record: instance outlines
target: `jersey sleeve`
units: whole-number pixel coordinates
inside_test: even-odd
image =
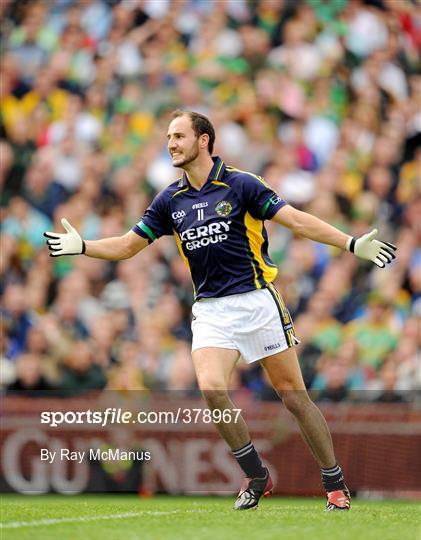
[[[246,206],[247,211],[256,219],[264,220],[271,219],[278,211],[281,208],[287,204],[267,183],[263,178],[252,174],[248,173],[243,175],[242,180],[242,188],[243,200]]]
[[[162,191],[154,198],[150,206],[146,210],[141,220],[132,228],[133,232],[146,239],[151,243],[162,236],[167,235],[172,235],[173,233],[172,227],[169,220],[168,207],[168,196],[166,192]]]

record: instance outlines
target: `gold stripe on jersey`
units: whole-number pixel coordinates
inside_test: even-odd
[[[172,198],[176,197],[178,195],[183,192],[187,191],[189,188],[189,186],[186,186],[186,187],[182,189],[177,191],[173,196],[172,194]]]
[[[263,221],[253,218],[247,211],[244,217],[244,223],[246,228],[246,232],[249,242],[249,246],[254,257],[259,266],[259,267],[263,274],[263,278],[266,283],[271,283],[276,277],[278,273],[277,267],[269,265],[263,258],[262,253],[262,246],[265,240],[262,233],[263,229]],[[261,289],[261,286],[257,287]]]
[[[213,184],[220,186],[222,186],[230,189],[230,186],[227,184],[223,182],[217,180],[213,180],[212,183]]]
[[[177,232],[173,229],[173,231],[177,246],[181,256],[189,271],[191,277],[192,277],[191,270],[189,262],[187,258],[183,252],[181,241],[179,236]],[[192,278],[192,281],[194,296],[196,299],[196,289]]]
[[[217,170],[216,172],[215,179],[216,180],[218,180],[220,172],[221,172],[222,167],[224,163],[221,159]]]
[[[250,255],[250,260],[254,275],[254,282],[257,290],[262,288],[262,286],[259,281],[258,276],[257,270],[256,269],[256,265]]]
[[[235,172],[240,172],[244,174],[248,174],[255,178],[259,181],[266,187],[270,189],[272,189],[269,185],[262,177],[248,171],[244,171],[230,166],[226,166],[226,170],[228,170],[228,172],[237,171]]]

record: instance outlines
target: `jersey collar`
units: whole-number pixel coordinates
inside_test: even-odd
[[[218,156],[214,156],[212,159],[214,163],[206,183],[216,180],[220,180],[223,176],[226,168],[225,164],[222,159]],[[184,171],[183,175],[178,184],[178,187],[190,186],[186,173]]]

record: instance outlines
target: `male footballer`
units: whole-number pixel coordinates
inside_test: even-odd
[[[376,229],[359,238],[353,238],[314,216],[293,208],[277,195],[261,177],[226,165],[219,157],[212,157],[215,135],[214,127],[205,116],[198,113],[176,110],[168,129],[168,147],[173,166],[184,171],[181,178],[164,189],[156,196],[140,221],[125,235],[92,241],[82,240],[78,232],[63,218],[62,223],[67,232],[63,234],[52,232],[45,233],[51,256],[84,254],[91,257],[109,260],[122,260],[133,256],[163,235],[174,235],[180,252],[191,274],[194,289],[192,357],[199,387],[210,410],[234,409],[228,393],[230,376],[240,356],[248,363],[259,361],[287,409],[295,416],[305,441],[321,469],[322,482],[327,494],[327,510],[349,510],[350,494],[344,482],[342,471],[335,458],[331,436],[323,415],[307,394],[294,346],[298,342],[290,315],[273,283],[278,271],[268,256],[268,241],[264,220],[271,220],[290,229],[294,234],[346,250],[383,268],[394,259],[396,247],[389,243],[376,240]],[[225,440],[246,477],[234,505],[235,510],[246,510],[257,506],[260,498],[271,493],[273,487],[269,471],[263,464],[252,442],[244,419],[240,416],[235,421],[215,423],[219,433]]]

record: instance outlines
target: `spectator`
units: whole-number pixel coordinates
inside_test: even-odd
[[[391,314],[391,307],[389,302],[379,293],[371,293],[368,303],[366,316],[359,320],[350,322],[345,328],[345,334],[354,337],[360,348],[360,359],[362,364],[370,371],[380,368],[385,359],[387,354],[395,348],[397,344],[397,336],[390,324]]]
[[[85,341],[78,340],[74,342],[63,363],[61,377],[58,384],[60,394],[65,397],[77,396],[91,391],[102,390],[106,384],[106,380],[104,371],[94,360],[94,354],[89,344]]]
[[[43,160],[39,158],[34,160],[27,172],[25,179],[25,187],[23,191],[25,199],[34,208],[51,220],[58,205],[65,201],[68,197],[68,192],[62,184],[54,181],[52,165],[47,159]]]
[[[27,305],[24,286],[19,284],[11,284],[6,289],[4,293],[3,303],[2,318],[6,322],[7,334],[9,341],[9,353],[11,358],[14,358],[25,350],[27,342],[28,332],[35,322],[33,314],[27,309]]]
[[[400,403],[404,402],[404,398],[397,389],[397,385],[398,377],[395,363],[391,357],[390,361],[385,361],[379,371],[379,379],[366,387],[371,394],[370,398],[377,402],[384,403]]]
[[[16,377],[15,381],[7,386],[6,391],[7,394],[15,394],[30,397],[44,397],[53,396],[55,388],[46,378],[42,372],[42,362],[40,356],[34,353],[23,353],[16,360]]]
[[[347,376],[347,367],[338,362],[333,361],[328,363],[324,371],[325,381],[325,385],[317,397],[317,402],[332,402],[337,403],[346,400],[349,396],[346,382]]]

